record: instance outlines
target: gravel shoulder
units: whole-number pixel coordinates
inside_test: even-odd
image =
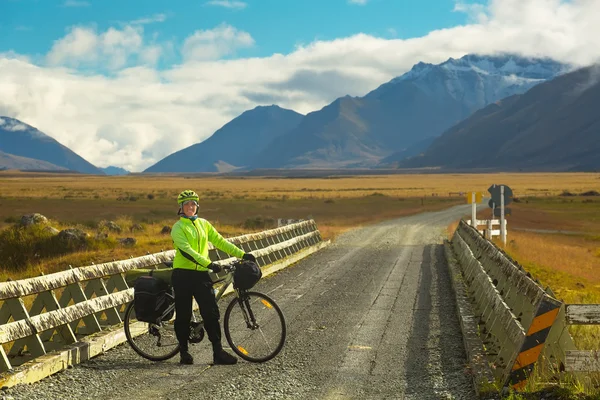
[[[0,393],[0,398],[34,399],[245,399],[250,398],[273,399],[365,399],[376,398],[409,399],[475,399],[474,393],[466,366],[467,362],[442,242],[444,228],[452,221],[469,212],[469,206],[458,206],[444,211],[427,213],[389,221],[344,233],[330,246],[292,266],[262,280],[255,289],[269,294],[278,302],[286,316],[288,332],[285,348],[275,359],[263,364],[254,364],[241,360],[235,366],[212,366],[210,343],[206,340],[190,348],[197,364],[180,367],[177,357],[165,362],[153,363],[139,357],[126,343],[101,356],[32,385],[15,387]],[[221,302],[222,316],[228,300]]]

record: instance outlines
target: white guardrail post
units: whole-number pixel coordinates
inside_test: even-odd
[[[520,390],[525,387],[534,370],[544,376],[566,372],[600,371],[600,351],[581,351],[576,349],[568,330],[568,324],[600,324],[600,304],[568,305],[554,298],[551,291],[542,287],[517,263],[492,242],[483,237],[483,233],[470,225],[470,221],[461,220],[452,238],[449,257],[457,260],[466,291],[473,304],[474,315],[479,319],[479,333],[490,368],[499,383]]]
[[[122,325],[122,320],[126,306],[133,298],[133,290],[125,280],[125,272],[133,269],[158,268],[165,262],[172,261],[175,254],[174,249],[140,257],[77,268],[38,277],[0,283],[0,387],[9,387],[21,383],[31,383],[99,354],[125,341]],[[255,255],[259,266],[269,273],[299,260],[329,244],[323,241],[315,221],[311,219],[260,232],[229,238],[230,242]],[[209,244],[209,256],[213,262],[231,257]],[[221,277],[213,274],[215,281]]]

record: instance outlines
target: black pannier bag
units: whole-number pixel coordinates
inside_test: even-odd
[[[134,289],[134,308],[137,320],[152,323],[157,323],[159,319],[168,307],[170,302],[166,294],[169,286],[163,281],[152,276],[141,276],[136,279]],[[165,319],[171,318],[167,315]]]
[[[234,274],[234,287],[241,289],[250,289],[261,279],[262,275],[262,271],[259,266],[255,263],[249,260],[245,260],[237,264]]]

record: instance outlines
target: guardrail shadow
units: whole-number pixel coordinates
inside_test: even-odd
[[[407,385],[405,395],[419,399],[440,399],[450,395],[454,398],[463,398],[472,391],[470,382],[465,374],[466,354],[462,344],[462,336],[457,313],[452,300],[452,288],[448,269],[446,264],[443,245],[426,245],[423,250],[423,259],[419,281],[418,294],[413,313],[413,325],[407,345],[407,356],[405,364],[405,374]],[[435,324],[439,324],[433,332],[431,328]],[[439,355],[433,353],[439,351]]]

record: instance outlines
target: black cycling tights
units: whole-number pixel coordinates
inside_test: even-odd
[[[192,297],[195,298],[199,306],[201,315],[204,321],[204,327],[215,352],[221,350],[221,331],[219,323],[220,314],[213,291],[212,280],[207,272],[181,269],[175,268],[172,274],[172,284],[175,294],[175,302],[176,318],[174,326],[177,338],[180,345],[180,351],[188,351],[188,341],[190,330],[190,324],[192,312]]]

